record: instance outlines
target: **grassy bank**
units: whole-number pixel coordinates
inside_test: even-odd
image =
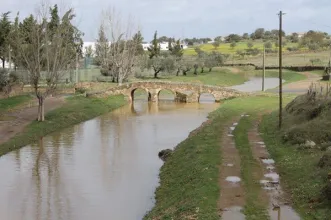
[[[145,219],[195,219],[214,220],[219,219],[217,206],[220,190],[218,179],[219,173],[219,167],[222,161],[220,136],[224,130],[229,128],[224,127],[232,118],[244,113],[253,114],[260,111],[273,109],[277,108],[278,97],[245,97],[226,101],[219,109],[210,114],[210,123],[204,127],[201,128],[197,134],[188,138],[177,146],[173,154],[164,165],[161,169],[160,176],[161,185],[156,192],[156,205],[145,217]],[[288,102],[291,98],[285,98],[284,102]]]
[[[48,113],[45,118],[46,122],[39,122],[35,121],[28,125],[21,134],[19,134],[4,144],[0,145],[0,156],[1,156],[13,150],[18,149],[31,143],[38,140],[39,138],[51,133],[62,129],[67,127],[90,119],[105,113],[113,110],[125,104],[126,103],[123,96],[115,96],[105,99],[101,99],[80,97],[76,97],[68,98],[68,102],[63,106],[55,110]]]
[[[8,111],[26,103],[32,100],[32,96],[28,95],[19,95],[21,96],[16,96],[8,98],[2,99],[0,99],[0,113]]]
[[[283,184],[286,188],[286,190],[291,196],[295,207],[304,219],[312,220],[319,219],[330,219],[331,213],[331,198],[330,189],[331,185],[328,179],[331,169],[331,158],[330,153],[331,139],[330,122],[331,124],[330,110],[331,98],[320,94],[317,92],[310,95],[304,95],[297,98],[287,106],[284,112],[284,121],[282,130],[277,129],[278,119],[278,115],[275,113],[264,117],[263,123],[260,128],[261,132],[264,133],[264,140],[271,155],[275,160],[282,179]],[[319,163],[322,156],[327,156],[323,163]],[[307,145],[307,141],[314,142]]]

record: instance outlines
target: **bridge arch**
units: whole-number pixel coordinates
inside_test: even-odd
[[[198,99],[199,103],[215,103],[216,101],[215,95],[212,93],[204,92],[199,94],[199,98]]]
[[[157,96],[158,100],[167,101],[172,100],[170,101],[174,101],[176,97],[176,91],[175,93],[172,89],[164,88],[163,90],[163,88],[158,91]]]
[[[145,88],[136,87],[132,89],[130,93],[131,100],[133,101],[135,100],[135,93],[137,94],[136,95],[139,95],[143,96],[143,94],[139,94],[139,93],[138,94],[135,92],[139,92],[145,93],[147,97],[146,99],[147,101],[151,101],[152,96],[149,90]]]

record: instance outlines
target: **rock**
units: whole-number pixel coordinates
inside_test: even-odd
[[[158,153],[159,158],[163,160],[164,161],[165,161],[172,155],[173,151],[170,149],[165,149],[167,150],[163,150]]]
[[[306,141],[305,142],[305,143],[300,145],[300,148],[307,149],[311,149],[315,147],[316,145],[316,143],[312,141],[308,140]]]
[[[331,152],[326,152],[321,158],[318,163],[318,167],[322,168],[326,167],[330,168],[331,166]]]

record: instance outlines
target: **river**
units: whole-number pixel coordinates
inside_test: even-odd
[[[137,99],[133,105],[127,105],[112,112],[91,120],[49,135],[35,143],[0,157],[0,220],[107,220],[139,220],[154,206],[154,192],[159,183],[159,170],[163,163],[157,156],[160,150],[174,148],[177,144],[186,139],[190,132],[206,120],[208,113],[217,108],[220,104],[215,104],[209,96],[203,96],[200,103],[186,104],[169,101],[167,95],[160,97],[166,101],[157,104],[146,102],[147,94],[144,101]],[[257,85],[247,83],[238,89],[244,91],[258,89]],[[276,78],[273,83],[267,83],[266,88],[275,84]]]
[[[190,132],[206,120],[207,114],[220,105],[212,103],[200,104],[182,104],[171,102],[162,102],[154,104],[139,100],[132,105],[128,105],[113,112],[69,128],[45,137],[38,142],[8,154],[0,158],[0,220],[89,220],[93,219],[102,220],[129,220],[142,219],[145,213],[153,207],[155,189],[158,185],[158,176],[159,170],[163,163],[157,156],[160,150],[174,147],[186,138]]]

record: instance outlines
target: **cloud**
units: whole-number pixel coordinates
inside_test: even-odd
[[[120,0],[97,0],[93,1],[89,0],[72,0],[70,5],[74,7],[77,14],[77,23],[79,27],[85,34],[86,40],[94,40],[97,36],[97,31],[101,18],[101,11],[111,5],[122,11],[124,15],[132,14],[143,29],[143,34],[147,40],[151,39],[155,30],[161,35],[180,37],[200,37],[207,36],[212,37],[234,33],[252,32],[259,27],[263,27],[267,29],[274,29],[278,28],[278,18],[277,13],[281,10],[287,13],[284,17],[284,28],[287,32],[304,31],[311,29],[319,29],[330,33],[330,27],[326,24],[329,18],[328,14],[331,9],[331,1],[327,0],[254,0],[249,1],[245,0]],[[16,0],[7,1],[1,0],[1,11],[4,12],[9,10],[13,12],[20,11],[23,16],[33,12],[34,8],[39,1],[35,0],[26,1]],[[56,2],[67,2],[63,0]]]

